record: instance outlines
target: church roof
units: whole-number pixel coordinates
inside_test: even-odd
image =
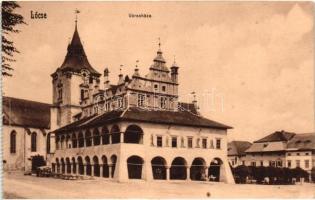
[[[75,29],[71,42],[68,46],[67,50],[67,54],[63,63],[60,67],[59,69],[67,71],[67,70],[72,71],[79,72],[83,69],[84,69],[88,70],[91,74],[96,76],[100,76],[101,74],[94,69],[90,64],[88,60],[82,44],[79,35],[76,24]]]
[[[240,156],[245,155],[245,151],[252,145],[250,142],[246,141],[233,141],[228,143],[228,155],[230,156],[235,155]]]
[[[10,97],[3,97],[2,101],[3,109],[3,125],[11,125],[27,127],[36,128],[41,128],[50,129],[50,104],[21,99]]]
[[[171,111],[160,111],[146,110],[134,107],[132,107],[125,110],[114,110],[100,115],[95,117],[91,120],[87,119],[83,119],[79,121],[73,123],[56,130],[55,132],[60,132],[74,130],[79,128],[88,127],[93,127],[119,121],[144,122],[149,123],[160,124],[175,125],[184,126],[201,127],[221,129],[228,129],[232,128],[232,127],[213,121],[187,111],[177,111],[179,112]],[[89,120],[87,124],[87,120]]]

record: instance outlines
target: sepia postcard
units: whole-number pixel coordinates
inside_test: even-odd
[[[2,193],[4,199],[50,199],[177,198],[315,198],[314,61],[314,3],[305,1],[258,2],[240,1],[235,2],[187,1],[77,1],[1,1],[2,46],[2,96]]]

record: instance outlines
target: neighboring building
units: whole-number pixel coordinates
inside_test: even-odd
[[[49,158],[53,171],[61,173],[78,174],[108,178],[118,181],[125,181],[129,179],[138,179],[151,180],[155,179],[174,180],[201,180],[208,176],[214,181],[234,182],[227,158],[227,130],[232,127],[201,117],[194,104],[178,102],[178,67],[175,62],[168,68],[161,49],[158,50],[147,75],[141,76],[137,65],[132,76],[124,76],[120,73],[116,84],[110,83],[108,67],[104,71],[104,89],[101,89],[100,75],[89,63],[79,37],[76,25],[74,34],[63,63],[52,75],[53,81],[53,104],[52,119],[55,123],[51,139],[55,139],[55,151],[51,145],[52,153]]]
[[[286,167],[292,168],[299,167],[309,172],[310,172],[313,167],[315,167],[315,133],[305,133],[303,134],[297,134],[289,141],[287,145],[286,158]]]
[[[24,170],[31,170],[32,166],[36,167],[37,163],[46,160],[47,150],[47,138],[50,128],[50,105],[48,104],[26,100],[9,97],[3,97],[3,125],[2,130],[3,152],[3,168],[5,171]]]
[[[244,157],[245,165],[252,166],[263,166],[286,167],[291,168],[300,167],[305,170],[309,172],[315,165],[315,133],[298,134],[282,131],[277,131],[259,140],[255,141],[251,147],[246,150],[246,156]]]
[[[293,133],[282,131],[277,131],[259,140],[255,141],[251,147],[250,148],[246,150],[245,165],[258,166],[268,166],[283,167],[285,163],[285,158],[286,146],[288,142],[295,134]]]
[[[228,143],[228,159],[231,166],[234,167],[241,165],[242,165],[244,160],[243,159],[246,155],[245,151],[253,144],[247,141],[233,141]]]

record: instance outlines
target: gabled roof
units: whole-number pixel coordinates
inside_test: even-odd
[[[3,125],[13,125],[26,127],[39,128],[50,129],[50,104],[32,101],[21,99],[10,97],[3,97]]]
[[[228,143],[228,155],[231,156],[241,156],[245,155],[245,151],[253,144],[247,141],[233,141]]]
[[[68,46],[67,50],[67,54],[63,63],[58,69],[66,71],[68,70],[71,71],[79,72],[83,69],[84,69],[88,70],[91,74],[96,76],[100,76],[101,74],[96,71],[90,64],[88,60],[82,44],[77,30],[77,26],[76,24],[75,29],[71,42]]]
[[[288,142],[287,147],[289,149],[305,150],[309,149],[310,150],[315,150],[315,133],[306,133],[302,134],[297,134]]]
[[[221,129],[228,129],[232,128],[232,127],[213,121],[191,113],[186,111],[177,111],[179,112],[171,111],[162,111],[144,110],[136,107],[132,107],[125,110],[115,110],[102,114],[98,116],[94,117],[87,123],[87,119],[82,119],[82,121],[75,122],[59,129],[54,132],[59,132],[73,130],[77,129],[78,127],[82,128],[83,127],[92,127],[109,123],[120,121],[145,122],[150,123],[163,124],[184,126],[203,127]]]
[[[291,139],[295,134],[295,133],[288,132],[281,130],[283,131],[277,131],[269,135],[268,135],[265,137],[254,142],[255,143],[268,142],[283,141],[287,141]]]

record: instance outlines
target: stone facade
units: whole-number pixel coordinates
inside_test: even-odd
[[[111,84],[109,77],[110,69],[104,68],[104,88],[100,84],[100,74],[95,71],[88,61],[79,37],[77,26],[72,40],[68,47],[68,52],[64,62],[52,75],[53,81],[53,102],[54,112],[58,117],[52,117],[56,122],[50,138],[55,147],[51,149],[48,161],[55,173],[75,174],[107,178],[117,181],[126,181],[132,179],[152,180],[156,179],[193,180],[206,180],[221,181],[229,183],[234,182],[227,159],[227,131],[230,127],[204,118],[198,113],[194,104],[186,104],[178,102],[178,65],[174,62],[168,69],[160,47],[146,76],[142,76],[137,65],[132,76],[119,74],[117,84]]]

